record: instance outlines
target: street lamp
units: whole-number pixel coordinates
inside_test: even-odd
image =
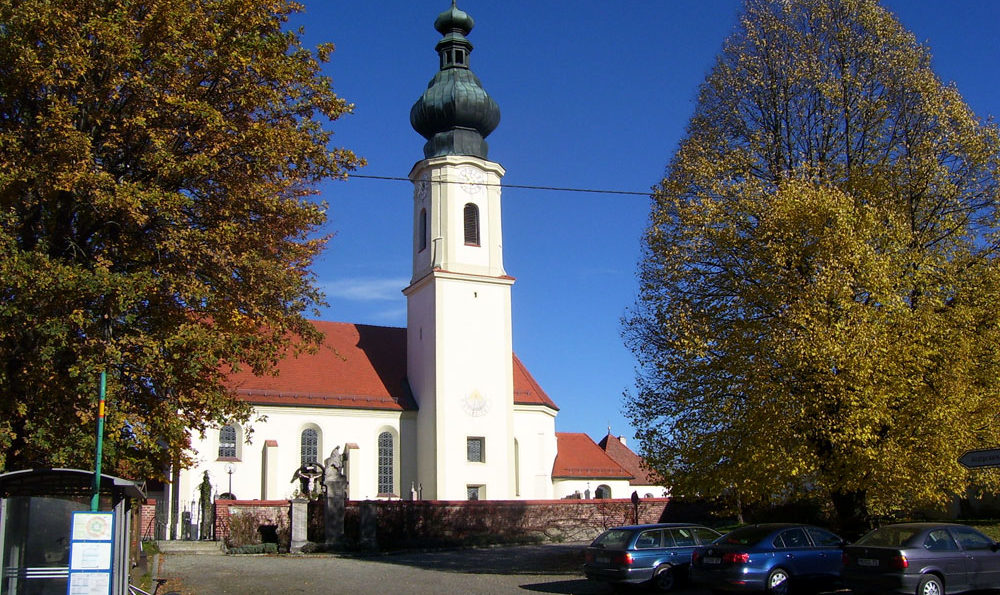
[[[224,468],[229,477],[228,494],[230,498],[234,498],[232,491],[232,476],[235,470],[234,464],[230,463],[226,463]]]

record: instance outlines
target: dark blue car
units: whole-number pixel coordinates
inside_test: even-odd
[[[768,593],[783,594],[788,592],[790,583],[811,580],[840,580],[843,540],[832,532],[815,526],[778,523],[744,526],[723,536],[710,545],[694,551],[690,573],[692,580],[716,591],[764,591]]]
[[[604,531],[585,551],[584,572],[588,579],[616,584],[632,584],[647,583],[660,591],[669,591],[686,580],[692,553],[699,545],[710,543],[719,537],[719,533],[703,526],[687,524],[650,524],[617,527]]]

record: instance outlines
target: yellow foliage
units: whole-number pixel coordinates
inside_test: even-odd
[[[627,405],[646,453],[678,494],[733,495],[742,502],[781,500],[800,493],[828,495],[835,505],[854,499],[872,515],[943,504],[964,491],[974,477],[956,463],[964,449],[992,446],[1000,427],[993,406],[1000,394],[998,343],[997,188],[1000,154],[997,127],[979,122],[952,87],[943,86],[929,68],[929,53],[874,0],[748,0],[740,30],[727,40],[715,67],[703,85],[689,129],[656,193],[646,237],[639,301],[625,323],[626,338],[642,365],[637,391]]]

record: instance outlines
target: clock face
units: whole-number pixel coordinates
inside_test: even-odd
[[[484,190],[486,181],[486,173],[472,166],[463,166],[458,169],[458,175],[462,190],[468,194],[472,195],[480,193]]]
[[[426,202],[430,194],[430,185],[429,176],[425,171],[415,183],[414,181],[414,199],[419,202],[422,203]]]
[[[481,394],[478,390],[474,390],[463,399],[463,408],[469,416],[476,417],[482,416],[489,412],[490,404],[488,398]]]

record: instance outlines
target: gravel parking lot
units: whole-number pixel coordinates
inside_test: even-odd
[[[462,593],[479,594],[530,592],[564,594],[609,594],[615,591],[608,586],[586,580],[581,573],[583,544],[538,545],[356,556],[322,555],[275,556],[231,556],[183,554],[163,554],[158,557],[158,575],[169,580],[159,593],[175,590],[185,595],[256,595],[308,593],[313,594],[399,593],[414,594]],[[709,591],[690,587],[676,591],[681,595],[707,595]]]

